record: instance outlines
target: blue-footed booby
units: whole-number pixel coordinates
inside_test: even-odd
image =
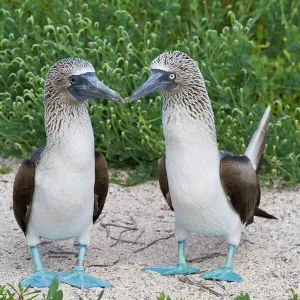
[[[26,241],[32,252],[35,270],[33,274],[22,281],[22,286],[49,287],[53,277],[58,277],[60,281],[81,288],[98,287],[111,287],[109,283],[86,273],[83,267],[86,249],[90,242],[92,226],[99,216],[104,206],[108,190],[108,170],[105,157],[100,153],[94,151],[94,135],[88,112],[88,100],[94,98],[103,98],[118,102],[123,102],[120,95],[105,85],[97,78],[94,67],[87,61],[77,58],[69,58],[58,61],[50,68],[46,77],[44,101],[45,109],[45,116],[46,146],[40,148],[33,152],[30,158],[23,161],[18,171],[14,182],[13,193],[13,207],[16,220],[26,236]],[[52,240],[59,240],[75,238],[79,246],[79,253],[75,268],[71,271],[62,273],[46,271],[43,267],[39,252],[40,237]]]
[[[259,216],[269,218],[276,218],[258,208],[260,200],[260,188],[257,174],[265,145],[270,114],[270,107],[268,107],[244,155],[234,155],[227,151],[219,151],[217,142],[213,111],[201,72],[195,62],[187,54],[177,51],[162,53],[151,64],[152,73],[147,81],[129,97],[127,101],[132,101],[155,91],[161,91],[163,95],[163,106],[162,119],[166,150],[165,156],[159,162],[158,170],[160,188],[168,204],[175,212],[175,234],[178,245],[178,262],[176,266],[166,267],[148,267],[144,269],[165,274],[194,273],[199,270],[187,265],[184,252],[185,242],[191,233],[213,236],[226,236],[228,243],[228,252],[225,265],[221,268],[201,274],[201,278],[231,281],[242,281],[241,277],[233,271],[232,261],[234,249],[239,245],[241,234],[247,224],[253,222],[253,216]]]

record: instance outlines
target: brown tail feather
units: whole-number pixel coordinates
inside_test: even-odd
[[[256,207],[254,212],[254,216],[265,218],[270,219],[277,219],[276,217],[272,215],[257,207]]]
[[[268,133],[268,128],[270,116],[270,107],[269,105],[266,109],[264,114],[260,122],[258,127],[253,135],[245,152],[245,154],[250,160],[253,166],[257,173],[259,169],[261,162],[266,142],[266,138]]]

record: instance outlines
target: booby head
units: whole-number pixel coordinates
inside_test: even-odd
[[[45,100],[54,98],[63,101],[68,101],[71,103],[81,103],[87,100],[95,98],[102,98],[110,100],[114,102],[123,102],[123,100],[119,94],[105,85],[97,78],[94,67],[88,61],[77,58],[66,58],[55,63],[49,70],[46,78],[45,89]]]
[[[186,54],[179,51],[169,51],[171,52],[166,52],[160,55],[152,61],[150,68],[152,72],[148,80],[140,87],[135,91],[132,94],[128,99],[129,102],[136,100],[143,96],[150,94],[156,91],[160,91],[164,94],[175,94],[186,89],[187,87],[203,86],[203,79],[200,71],[195,61]]]

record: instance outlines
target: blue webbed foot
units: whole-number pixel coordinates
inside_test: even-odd
[[[178,244],[178,261],[177,265],[173,266],[169,266],[163,267],[159,266],[149,267],[145,267],[144,270],[146,270],[160,273],[161,274],[167,275],[186,274],[197,273],[199,270],[196,268],[191,267],[187,265],[184,253],[185,245],[185,241],[179,241]]]
[[[30,285],[32,287],[50,287],[51,281],[52,283],[53,278],[58,276],[58,273],[56,272],[47,271],[43,270],[38,270],[40,271],[36,271],[31,275],[22,280],[21,285],[24,287],[26,287]]]
[[[197,273],[199,270],[196,268],[191,267],[185,264],[178,264],[174,266],[164,267],[157,266],[151,267],[145,267],[144,270],[146,270],[160,273],[166,275],[186,274]]]
[[[113,286],[109,283],[105,281],[93,276],[86,273],[83,266],[86,249],[86,245],[83,245],[79,244],[79,250],[78,259],[76,265],[74,269],[70,271],[60,273],[59,276],[59,280],[64,283],[80,288],[102,287],[111,287]]]
[[[235,273],[232,268],[222,267],[224,268],[215,269],[211,271],[206,272],[201,274],[200,276],[205,279],[213,279],[223,281],[235,282],[239,282],[242,281],[242,277]]]
[[[80,288],[103,287],[105,287],[109,288],[113,286],[109,283],[103,280],[88,274],[83,270],[71,270],[73,271],[64,272],[60,274],[59,275],[59,280],[64,283]]]

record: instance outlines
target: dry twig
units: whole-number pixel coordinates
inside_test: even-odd
[[[103,223],[104,218],[105,218],[107,213],[105,212],[102,217],[97,220],[98,221],[99,219],[100,226],[101,226],[105,229],[106,233],[106,238],[108,238],[110,234],[110,232],[109,228],[107,228],[105,223]]]
[[[96,220],[94,224],[96,224],[100,222],[102,221],[100,220],[102,220],[106,217],[107,213],[106,211],[103,211],[99,218]]]
[[[126,240],[122,240],[121,238],[123,233],[134,230],[137,230],[137,228],[133,228],[131,229],[127,229],[121,232],[120,233],[118,238],[111,237],[112,240],[116,240],[116,243],[113,244],[109,247],[113,247],[116,246],[121,240],[122,242],[125,241],[126,243]],[[134,243],[134,241],[130,241],[130,242]]]
[[[46,252],[46,255],[72,255],[77,256],[77,253],[70,251],[63,251],[49,250],[47,254]]]
[[[132,228],[133,227],[123,226],[125,225],[120,225],[112,223],[106,223],[102,225],[105,225],[105,227],[110,226],[114,227],[127,229],[131,230]]]
[[[254,245],[255,243],[247,239],[242,240],[245,242],[251,243],[250,244]]]
[[[132,221],[132,225],[134,225],[134,227],[130,227],[118,225],[117,227],[126,228],[125,230],[121,231],[118,238],[111,237],[111,239],[116,240],[116,242],[109,247],[113,247],[117,245],[120,241],[130,243],[135,243],[134,241],[122,240],[121,238],[124,233],[130,231],[134,231],[138,230],[136,221],[134,219],[131,215],[130,217]],[[114,223],[113,225],[115,225]]]
[[[225,290],[225,286],[223,285],[214,278],[213,279],[212,278],[213,282],[219,286],[224,290]]]
[[[106,265],[107,264],[93,264],[86,266],[89,267],[110,267],[116,265],[120,260],[120,256],[119,258],[110,264]]]
[[[211,293],[216,296],[223,297],[223,295],[219,293],[212,289],[209,285],[205,284],[200,283],[202,282],[197,281],[193,281],[185,275],[182,276],[185,278],[179,277],[178,278],[181,282],[191,284],[189,285],[194,285],[202,289],[207,290]]]
[[[123,239],[112,237],[110,237],[111,239],[116,241],[125,243],[138,244],[146,244],[144,243],[139,243],[135,241],[131,240]]]
[[[64,255],[58,255],[60,254],[56,255],[48,255],[48,258],[58,258],[67,259],[71,260],[72,259],[68,256]]]
[[[138,249],[132,252],[135,253],[136,253],[144,250],[148,248],[154,244],[162,240],[166,240],[174,236],[175,235],[173,232],[172,234],[166,237],[163,237],[155,240],[148,244],[144,247]]]
[[[136,238],[134,242],[137,243],[138,240],[142,235],[145,231],[145,230],[144,228]],[[138,243],[141,244],[145,244],[143,243]]]

